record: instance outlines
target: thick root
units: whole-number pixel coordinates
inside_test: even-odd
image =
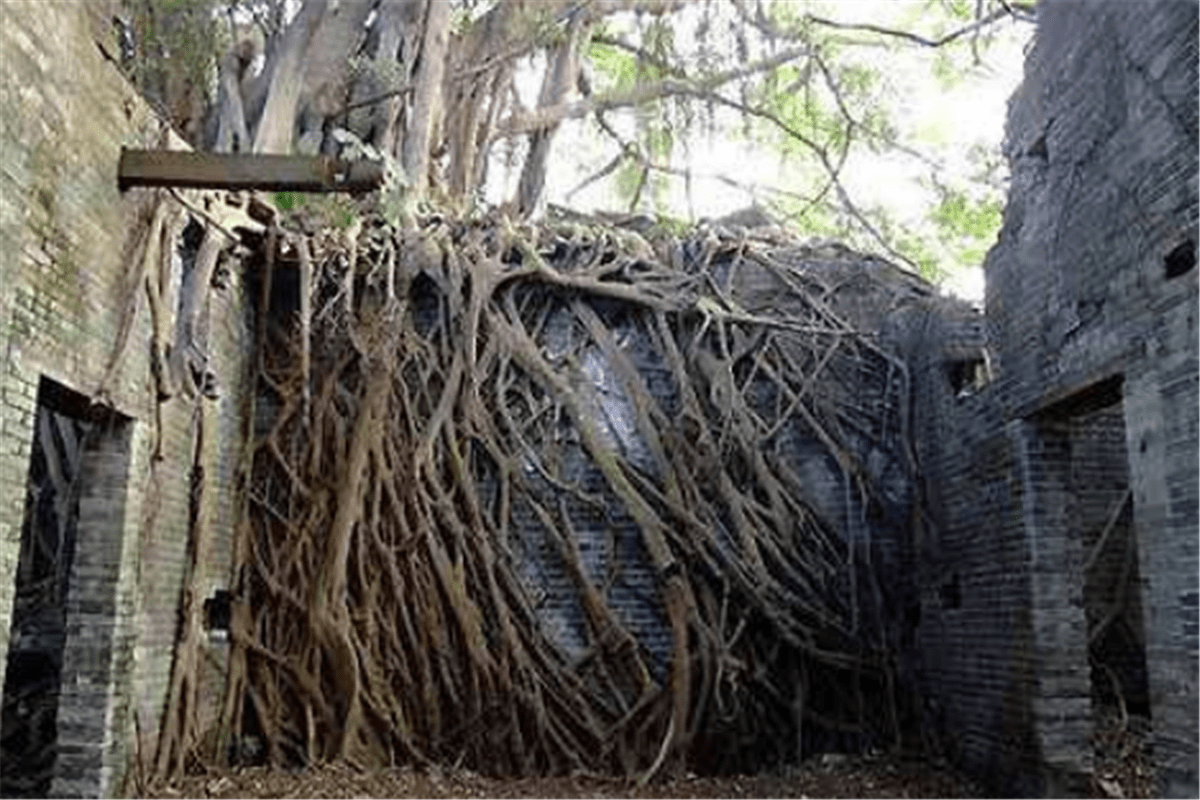
[[[464,224],[435,220],[404,235],[371,221],[353,246],[331,235],[300,245],[301,260],[269,252],[274,271],[299,270],[305,298],[271,295],[262,304],[264,343],[256,392],[259,428],[248,467],[250,507],[238,530],[239,597],[223,730],[228,737],[263,736],[270,759],[293,764],[340,758],[365,766],[434,759],[494,774],[605,772],[644,780],[684,764],[728,770],[797,756],[801,726],[891,731],[889,652],[868,558],[854,557],[856,544],[808,503],[796,447],[824,453],[863,509],[881,494],[860,453],[872,446],[908,470],[900,416],[907,387],[897,361],[835,314],[828,289],[780,250],[716,235],[675,243],[676,255],[661,261],[646,243],[582,226],[518,230],[505,221]],[[395,275],[398,252],[419,263],[409,274]]]

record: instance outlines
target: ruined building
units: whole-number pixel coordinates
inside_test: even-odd
[[[1189,2],[1087,3],[1040,3],[1037,33],[1026,59],[1024,82],[1010,101],[1005,141],[1012,182],[1002,229],[986,263],[986,309],[975,355],[952,340],[938,353],[946,320],[929,320],[927,343],[912,352],[920,375],[913,404],[931,527],[915,545],[921,584],[916,670],[931,714],[960,741],[962,763],[1002,779],[1001,786],[1012,792],[1069,791],[1055,776],[1089,769],[1093,697],[1110,689],[1104,668],[1089,669],[1089,649],[1121,679],[1127,703],[1149,712],[1167,793],[1193,796],[1197,782],[1197,8]],[[966,379],[981,361],[993,381],[977,391]],[[1042,787],[1022,764],[1046,764]]]
[[[893,653],[895,678],[914,701],[900,716],[949,748],[952,759],[999,794],[1032,795],[1086,792],[1098,713],[1116,704],[1149,723],[1161,792],[1176,797],[1197,795],[1198,502],[1197,175],[1197,7],[1183,0],[1091,3],[1039,2],[1037,34],[1027,56],[1024,82],[1010,102],[1005,149],[1013,177],[1003,227],[986,263],[987,295],[983,311],[938,297],[924,283],[881,261],[826,247],[792,254],[818,272],[838,314],[904,364],[905,379],[880,360],[862,429],[879,424],[886,442],[857,451],[881,491],[875,503],[851,496],[848,474],[819,447],[796,437],[788,446],[814,514],[849,547],[871,555],[881,615],[863,626]],[[0,793],[84,796],[119,793],[152,760],[168,705],[192,696],[197,731],[213,729],[225,686],[235,528],[245,486],[238,481],[248,439],[272,412],[253,398],[257,257],[224,262],[198,316],[183,314],[207,204],[227,202],[216,193],[184,192],[160,225],[176,231],[180,247],[160,260],[143,258],[155,211],[145,190],[118,191],[115,178],[121,147],[182,148],[104,55],[110,21],[85,4],[47,4],[34,14],[18,4],[0,3],[0,649],[6,658]],[[545,583],[539,614],[564,650],[584,652],[579,606],[540,543],[524,555],[525,580]],[[619,600],[651,665],[669,661],[671,629],[641,598],[656,591],[654,572],[635,566]],[[203,352],[194,390],[163,395],[161,344],[183,338]],[[184,620],[199,621],[197,685],[182,694],[170,686]],[[753,272],[716,272],[747,310],[767,302]],[[604,538],[579,523],[583,561],[601,559]],[[611,426],[606,435],[639,459],[638,443]],[[644,372],[659,369],[652,353],[634,352]],[[612,381],[596,353],[596,382]],[[555,348],[555,321],[548,318],[547,348]]]

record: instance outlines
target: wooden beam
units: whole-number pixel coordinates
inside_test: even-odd
[[[240,190],[244,189],[322,193],[339,192],[365,192],[378,188],[383,182],[382,163],[370,161],[347,161],[325,156],[318,157],[258,154],[219,154],[182,151],[122,149],[118,170],[118,186],[121,191],[134,186],[170,186],[174,187]]]

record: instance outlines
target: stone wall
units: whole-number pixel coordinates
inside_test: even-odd
[[[58,755],[51,792],[59,796],[119,793],[133,750],[148,756],[155,746],[169,679],[187,563],[189,496],[198,417],[206,418],[203,453],[212,540],[198,580],[205,597],[227,584],[234,503],[233,470],[243,436],[240,394],[250,333],[238,275],[227,289],[210,294],[209,364],[223,385],[220,398],[199,403],[179,396],[158,406],[149,363],[150,317],[133,256],[139,227],[147,222],[153,198],[148,190],[117,191],[116,170],[121,147],[182,147],[131,88],[98,44],[112,52],[111,3],[0,3],[0,287],[0,520],[0,655],[9,651],[15,566],[19,555],[38,395],[75,398],[67,413],[89,413],[87,400],[99,400],[117,412],[115,423],[83,460],[79,530],[66,604],[66,641],[58,715]],[[209,698],[221,688],[217,679],[203,687]],[[221,643],[212,643],[212,655],[222,661]]]
[[[1126,563],[1134,585],[1125,607],[1131,640],[1144,635],[1144,654],[1125,646],[1121,669],[1134,684],[1143,659],[1162,792],[1180,796],[1197,794],[1197,272],[1197,6],[1168,2],[1039,2],[1037,35],[1027,57],[1025,81],[1010,102],[1005,145],[1013,178],[1002,231],[986,262],[986,334],[994,382],[974,394],[958,395],[947,379],[949,358],[931,345],[917,371],[914,407],[931,520],[927,538],[918,541],[922,597],[918,655],[926,714],[955,742],[962,762],[1009,794],[1078,791],[1092,766],[1093,705],[1105,692],[1089,668],[1089,639],[1111,605],[1113,581]],[[1103,554],[1090,558],[1106,521],[1116,514]],[[1118,507],[1128,490],[1133,514]]]

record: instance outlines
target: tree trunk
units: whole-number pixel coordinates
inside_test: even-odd
[[[290,153],[298,107],[303,86],[302,72],[311,41],[326,12],[327,0],[306,0],[301,9],[286,31],[279,45],[280,50],[270,75],[269,86],[255,133],[254,153]]]
[[[419,29],[417,24],[421,8],[418,0],[383,0],[380,6],[377,24],[380,37],[375,59],[385,61],[398,61],[402,66],[400,73],[405,81],[409,80],[416,57]],[[399,122],[401,118],[401,110],[407,106],[404,95],[397,95],[371,109],[373,121],[373,143],[378,147],[396,153],[401,139]],[[375,75],[368,83],[373,98],[395,87],[389,87]]]
[[[325,15],[314,33],[304,59],[304,77],[299,111],[306,111],[319,122],[335,114],[345,103],[347,81],[350,77],[350,58],[360,52],[366,24],[374,0],[340,0],[338,4]]]
[[[219,67],[220,81],[219,89],[217,135],[212,149],[216,152],[241,152],[249,149],[251,143],[242,96],[241,81],[246,65],[238,48],[234,48],[222,59]]]
[[[171,355],[172,382],[174,386],[201,390],[203,386],[207,357],[200,335],[200,324],[213,274],[222,249],[226,243],[226,235],[211,223],[207,227],[192,269],[184,276],[180,291],[180,306],[176,321],[175,340]]]
[[[587,42],[591,26],[578,12],[570,22],[565,40],[548,53],[549,65],[544,77],[538,103],[539,108],[553,107],[562,103],[576,83],[580,66],[579,52],[581,45]],[[559,126],[559,122],[554,122],[530,134],[530,148],[524,164],[518,190],[517,207],[522,217],[533,214],[544,188],[547,163],[553,138]]]
[[[409,191],[415,199],[423,199],[428,188],[430,152],[442,107],[443,76],[449,35],[449,4],[441,0],[427,0],[424,33],[417,71],[413,77],[415,92],[412,115],[404,142],[402,165],[409,184]]]

